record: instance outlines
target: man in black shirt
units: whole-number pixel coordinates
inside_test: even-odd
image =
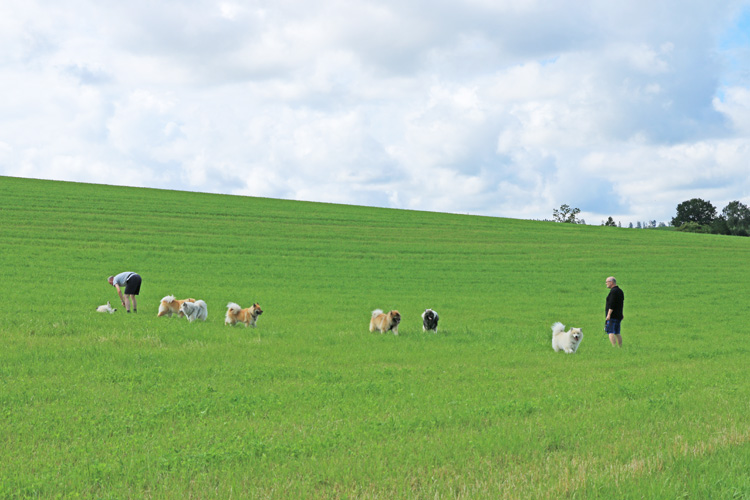
[[[606,315],[605,331],[609,336],[610,341],[613,346],[622,346],[622,339],[620,333],[620,325],[623,318],[624,294],[622,290],[617,286],[615,277],[608,277],[605,284],[610,291],[606,299],[605,311]]]

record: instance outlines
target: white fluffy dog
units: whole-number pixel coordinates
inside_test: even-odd
[[[112,308],[110,303],[109,300],[106,304],[98,306],[96,310],[97,312],[114,314],[113,313],[117,310],[113,308]]]
[[[194,321],[194,320],[199,319],[205,321],[207,317],[207,307],[206,303],[202,300],[196,300],[194,303],[190,302],[183,302],[180,308],[180,312],[183,313],[190,323]]]
[[[583,337],[582,330],[581,328],[572,328],[566,332],[563,323],[557,322],[552,325],[552,347],[556,353],[562,350],[567,353],[575,353]]]

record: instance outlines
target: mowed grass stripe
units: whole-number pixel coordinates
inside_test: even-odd
[[[0,274],[3,284],[0,330],[5,345],[0,358],[0,434],[5,451],[0,471],[0,497],[41,497],[464,498],[749,497],[750,431],[746,322],[742,298],[747,297],[750,239],[573,225],[0,177]],[[137,315],[99,315],[93,308],[117,296],[104,279],[122,270],[135,270],[145,277]],[[616,275],[626,293],[623,350],[613,350],[602,333],[605,276]],[[210,314],[205,324],[155,317],[160,298],[168,294],[206,299]],[[555,354],[550,347],[550,325],[555,321],[584,328],[584,339],[576,355]],[[265,311],[254,330],[223,325],[224,307],[230,300],[245,307],[258,300]],[[399,338],[367,332],[370,310],[398,308],[403,317]],[[442,316],[438,334],[422,333],[420,313],[430,306]]]

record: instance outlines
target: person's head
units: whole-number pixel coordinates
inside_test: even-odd
[[[606,286],[611,289],[612,287],[616,286],[616,279],[613,277],[608,277],[606,280]]]
[[[108,279],[108,283],[111,285],[113,285],[114,277],[115,276],[109,276]]]

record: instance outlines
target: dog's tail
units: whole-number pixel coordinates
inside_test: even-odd
[[[372,316],[373,318],[381,314],[383,314],[383,310],[379,309],[376,309],[372,311]]]
[[[557,322],[552,325],[552,329],[553,335],[564,331],[565,327],[565,325],[560,322]]]
[[[174,295],[170,295],[166,296],[161,300],[158,312],[157,317],[163,316],[169,310],[169,306],[165,305],[166,304],[170,304],[175,301],[175,299]]]
[[[238,304],[231,302],[227,304],[227,309],[235,313],[239,313],[241,311],[241,307]]]

